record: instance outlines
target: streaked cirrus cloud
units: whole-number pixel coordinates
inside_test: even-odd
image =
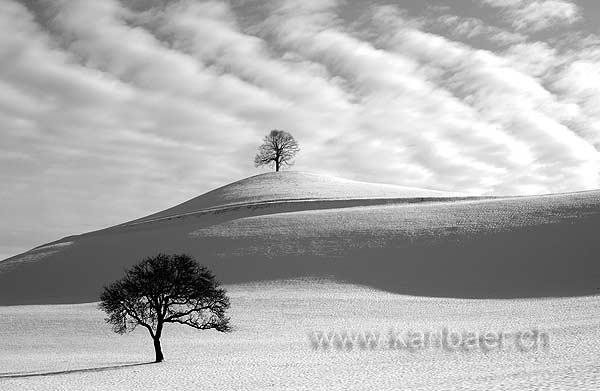
[[[517,30],[524,30],[537,31],[546,29],[552,26],[570,24],[574,23],[581,18],[580,10],[574,2],[567,0],[480,0],[487,5],[503,9],[504,14],[507,18]]]

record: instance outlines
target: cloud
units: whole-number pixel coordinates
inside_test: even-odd
[[[142,3],[125,0],[40,1],[33,9],[11,0],[0,0],[0,181],[0,217],[12,231],[0,231],[0,252],[8,253],[68,234],[99,228],[160,210],[223,184],[256,173],[251,159],[262,136],[273,127],[292,131],[302,146],[294,168],[364,180],[485,194],[521,194],[598,188],[598,148],[600,141],[600,82],[589,76],[598,73],[600,61],[593,37],[577,46],[560,41],[535,42],[527,36],[534,23],[513,33],[493,25],[491,18],[464,17],[460,9],[449,7],[434,19],[399,7],[370,4],[360,16],[349,16],[350,1],[179,1]],[[549,1],[503,2],[506,13]],[[473,39],[496,43],[486,50],[474,47]],[[442,27],[433,32],[432,22]]]
[[[456,15],[444,14],[435,19],[435,24],[444,26],[448,28],[454,37],[471,39],[478,38],[482,38],[494,43],[502,45],[506,45],[518,43],[525,41],[527,37],[521,33],[513,32],[488,24],[477,18],[469,17],[460,17]]]
[[[542,42],[523,42],[509,47],[503,54],[504,57],[510,60],[513,67],[523,73],[536,77],[543,77],[548,75],[559,62],[558,54],[557,50],[546,43]]]
[[[566,0],[482,0],[484,4],[498,8],[504,8],[506,19],[510,21],[513,27],[520,31],[539,31],[547,29],[554,26],[567,25],[574,23],[581,19],[581,14],[577,5],[570,1]]]

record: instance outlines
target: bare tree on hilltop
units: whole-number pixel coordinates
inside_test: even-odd
[[[265,165],[274,166],[276,171],[280,171],[283,166],[292,164],[292,160],[296,154],[300,149],[297,142],[291,134],[282,130],[273,130],[263,139],[263,144],[259,147],[258,152],[254,160],[255,166],[257,167]]]

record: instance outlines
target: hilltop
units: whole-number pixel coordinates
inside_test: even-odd
[[[305,172],[283,171],[262,174],[243,179],[208,192],[176,206],[134,221],[137,222],[163,218],[171,216],[178,216],[211,209],[220,209],[234,206],[303,201],[367,200],[409,198],[440,198],[465,196],[464,194],[385,184],[362,182]]]

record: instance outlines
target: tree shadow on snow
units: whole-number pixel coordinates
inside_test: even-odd
[[[16,372],[0,373],[0,379],[21,378],[39,377],[70,374],[79,373],[100,372],[119,369],[129,367],[143,366],[145,365],[154,364],[154,362],[138,362],[136,363],[121,363],[109,366],[88,368],[76,369],[60,371],[46,372]]]

